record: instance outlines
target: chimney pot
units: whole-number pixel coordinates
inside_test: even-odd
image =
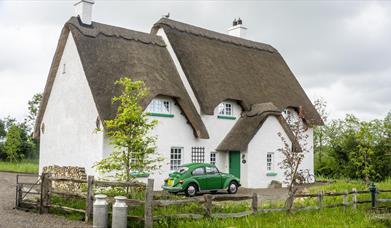
[[[232,36],[240,37],[241,38],[245,38],[246,36],[246,34],[247,28],[243,26],[243,22],[241,18],[238,18],[238,20],[234,19],[232,27],[228,29],[228,34]]]
[[[94,0],[78,0],[74,5],[75,9],[75,13],[77,17],[78,15],[80,19],[83,24],[90,25],[92,24],[92,7],[94,3]]]

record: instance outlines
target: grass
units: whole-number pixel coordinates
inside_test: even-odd
[[[239,228],[244,227],[391,227],[391,220],[380,222],[374,218],[378,215],[370,211],[370,204],[358,205],[358,209],[346,208],[325,208],[320,210],[302,211],[291,214],[284,212],[263,213],[242,218],[214,219],[189,220],[183,219],[165,219],[154,222],[154,227],[200,227],[204,228],[213,227],[235,227]],[[341,192],[355,188],[358,190],[364,190],[368,189],[366,185],[360,181],[338,180],[330,184],[310,187],[308,191],[312,193],[316,193],[321,191],[330,192]],[[152,213],[156,216],[183,213],[203,214],[204,210],[203,206],[197,203],[193,203],[183,206],[171,206],[159,208],[155,207]],[[215,202],[213,208],[213,213],[229,213],[246,211],[251,208],[249,200],[241,202]],[[81,199],[66,199],[54,196],[50,199],[52,203],[81,209],[85,209],[85,200]],[[109,196],[122,195],[126,194],[121,188],[102,188],[95,192],[103,193]],[[84,215],[80,213],[65,213],[55,209],[54,213],[62,214],[71,219],[82,220]],[[144,209],[143,206],[129,207],[129,215],[143,216]],[[324,197],[324,204],[343,203],[343,196],[336,197]],[[317,205],[317,198],[312,199],[305,199],[294,204],[300,206]],[[160,194],[155,196],[156,199],[177,199],[185,197],[174,195]],[[387,180],[377,184],[379,189],[391,189],[391,179]],[[131,198],[143,199],[143,191],[134,191],[130,193]],[[129,222],[129,227],[143,227],[142,223]],[[380,193],[379,198],[391,198],[391,193]],[[369,199],[369,194],[359,195],[359,200],[364,199]],[[274,207],[283,205],[282,201],[274,203]],[[391,208],[391,204],[383,204],[379,206]],[[266,201],[262,208],[270,208]],[[351,201],[351,196],[348,200]]]
[[[34,173],[34,174],[38,173],[38,160],[23,160],[19,162],[14,162],[0,161],[0,171],[9,172],[28,173]]]

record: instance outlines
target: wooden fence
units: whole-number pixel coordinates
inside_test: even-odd
[[[260,203],[262,206],[262,201],[256,193],[250,195],[243,195],[215,194],[217,195],[206,194],[200,197],[171,200],[153,200],[154,193],[153,190],[154,179],[149,179],[147,184],[136,182],[112,182],[95,180],[93,176],[88,176],[87,180],[59,177],[50,177],[49,174],[43,174],[38,181],[40,184],[40,192],[35,194],[40,194],[40,199],[39,204],[32,204],[29,206],[37,206],[41,213],[47,213],[49,208],[59,208],[65,211],[85,213],[85,222],[91,221],[92,216],[94,196],[93,187],[140,187],[145,189],[145,200],[131,199],[127,199],[126,203],[129,207],[140,206],[144,205],[144,216],[128,216],[128,220],[139,221],[144,221],[144,227],[152,227],[154,220],[158,220],[166,218],[194,219],[213,218],[237,218],[247,216],[251,214],[272,212],[279,211],[286,211],[285,207],[275,208],[259,208]],[[321,192],[317,194],[297,194],[294,198],[317,198],[317,206],[311,206],[294,208],[293,210],[312,210],[325,208],[342,207],[348,208],[351,204],[352,208],[357,208],[357,204],[372,203],[372,207],[376,207],[378,202],[391,202],[391,199],[378,198],[379,194],[385,192],[391,192],[391,190],[358,191],[352,188],[352,191],[338,192]],[[200,214],[181,214],[163,215],[153,216],[153,207],[165,207],[175,205],[185,205],[195,203],[202,205],[204,209],[204,213]],[[212,213],[213,202],[221,202],[223,201],[251,201],[250,208],[246,211],[235,213]],[[60,205],[50,204],[50,198],[54,195],[76,197],[85,199],[85,210],[81,209],[71,208]],[[52,181],[61,182],[65,182],[82,183],[87,185],[87,190],[86,194],[53,191],[52,186]],[[30,192],[23,190],[27,183],[17,182],[16,201],[17,207],[22,207],[27,205],[23,200],[23,194],[27,194]],[[325,204],[324,197],[342,196],[342,202],[337,204]],[[358,200],[357,196],[361,194],[367,194],[371,193],[371,200]],[[114,198],[108,198],[109,203],[114,203]],[[349,203],[349,195],[352,195],[352,201]]]

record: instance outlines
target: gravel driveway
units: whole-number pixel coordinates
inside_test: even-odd
[[[82,222],[68,220],[63,217],[58,216],[49,214],[39,214],[30,212],[26,212],[19,210],[14,210],[15,202],[16,174],[12,173],[0,172],[0,228],[20,228],[26,227],[30,228],[41,227],[45,228],[46,227],[54,228],[61,227],[91,227]]]

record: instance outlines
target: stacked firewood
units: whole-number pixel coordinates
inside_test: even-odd
[[[51,177],[55,177],[79,179],[86,180],[87,178],[86,172],[84,167],[70,166],[60,166],[55,165],[51,166],[47,166],[43,167],[43,173],[49,173]],[[83,189],[83,184],[79,183],[75,183],[70,181],[53,181],[52,183],[52,187],[55,191],[74,192],[81,192]]]

